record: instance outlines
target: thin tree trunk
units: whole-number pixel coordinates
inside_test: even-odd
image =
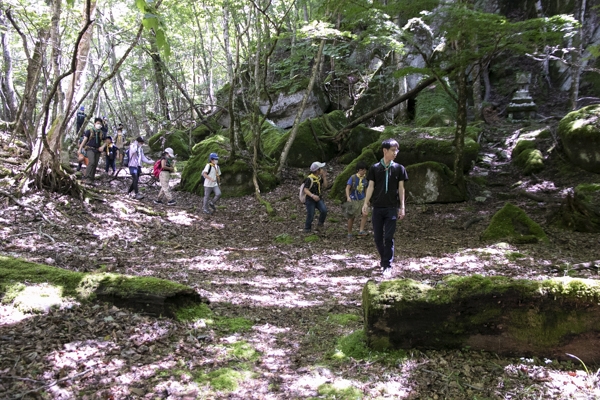
[[[0,10],[0,26],[2,29],[2,33],[0,34],[0,38],[2,45],[4,68],[4,73],[2,81],[2,90],[6,106],[6,113],[3,112],[3,119],[9,121],[14,121],[17,114],[18,107],[18,103],[13,80],[13,68],[12,57],[9,44],[10,40],[10,35],[9,26],[6,20],[6,17],[3,10]]]
[[[164,81],[163,70],[162,65],[163,65],[156,42],[156,39],[151,35],[149,35],[150,47],[153,69],[154,69],[155,77],[159,99],[160,108],[159,111],[162,116],[166,121],[170,121],[171,117],[170,118],[169,106],[166,93],[166,86]]]
[[[472,87],[473,91],[473,98],[474,112],[475,120],[478,121],[482,120],[482,116],[483,104],[482,97],[481,74],[481,69],[480,64],[475,64],[472,74],[473,76],[473,83]]]
[[[456,149],[454,163],[454,177],[452,183],[456,185],[462,183],[464,176],[463,168],[464,158],[464,143],[467,124],[467,86],[466,71],[462,68],[458,71],[457,78],[457,98],[458,102],[457,113],[457,123],[454,144]]]
[[[581,77],[582,65],[581,66],[582,61],[583,45],[582,47],[583,39],[583,29],[586,6],[586,0],[581,0],[580,19],[580,25],[577,33],[573,39],[573,44],[574,50],[571,54],[571,76],[570,99],[570,110],[576,110],[578,105],[579,89]]]
[[[311,77],[308,85],[307,90],[297,114],[292,129],[282,152],[277,169],[276,174],[277,179],[281,180],[283,168],[286,164],[288,155],[292,145],[297,135],[301,117],[304,112],[308,99],[308,98],[312,92],[315,81],[317,76],[325,42],[323,38],[320,43],[318,51],[314,61]]]

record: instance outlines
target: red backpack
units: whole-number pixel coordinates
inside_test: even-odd
[[[154,163],[153,170],[153,175],[157,178],[159,178],[160,173],[162,170],[162,158],[161,158]]]

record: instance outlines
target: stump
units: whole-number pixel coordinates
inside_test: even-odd
[[[541,282],[497,277],[472,276],[468,277],[451,277],[434,287],[411,280],[386,281],[378,285],[370,280],[363,289],[363,309],[365,317],[365,329],[369,346],[377,350],[403,348],[438,349],[465,348],[490,351],[505,355],[522,356],[536,356],[568,360],[566,353],[574,354],[585,362],[600,363],[600,347],[596,345],[600,339],[600,284],[594,280],[559,278]]]

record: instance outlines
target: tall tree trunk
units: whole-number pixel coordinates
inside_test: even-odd
[[[51,49],[50,60],[52,68],[51,80],[53,81],[57,80],[60,74],[59,60],[61,43],[59,22],[60,22],[62,0],[53,0],[53,8],[51,22],[50,39]],[[53,121],[59,112],[63,109],[64,94],[60,88],[56,93],[52,109],[51,118]]]
[[[49,31],[42,29],[38,32],[38,37],[34,47],[32,57],[28,60],[26,81],[22,99],[17,112],[14,135],[23,135],[27,138],[30,149],[33,149],[35,135],[34,132],[34,113],[37,100],[37,91],[39,79],[43,63],[43,57],[46,49],[49,36]]]
[[[2,79],[2,92],[4,96],[4,100],[6,105],[6,110],[2,110],[3,119],[7,121],[14,121],[17,114],[18,107],[18,103],[13,80],[13,68],[12,57],[9,44],[10,40],[10,34],[9,25],[3,10],[0,10],[0,27],[2,32],[0,36],[3,54],[4,72]]]
[[[164,77],[162,65],[162,60],[160,56],[155,37],[150,33],[149,38],[151,55],[152,61],[160,104],[160,113],[165,121],[170,121],[171,117],[170,118],[169,106],[167,97],[166,92],[166,86],[164,81]]]
[[[453,184],[461,184],[464,178],[463,168],[464,158],[464,148],[465,134],[467,126],[467,82],[466,71],[461,67],[457,74],[456,82],[457,88],[457,98],[458,102],[457,113],[457,123],[454,143],[456,151],[454,162],[454,173]]]
[[[312,90],[318,74],[320,62],[322,55],[325,41],[323,38],[320,43],[318,51],[314,61],[311,77],[308,85],[307,90],[297,114],[291,131],[287,141],[281,154],[276,173],[277,179],[281,180],[283,168],[286,164],[289,152],[297,134],[301,117],[304,112],[308,98],[312,92]]]
[[[473,94],[473,100],[474,112],[475,120],[478,121],[482,120],[483,101],[482,96],[481,73],[481,69],[480,64],[476,64],[473,69],[472,75],[473,77],[473,82],[472,86]]]
[[[586,0],[581,0],[580,19],[580,25],[577,33],[573,38],[573,50],[571,53],[571,75],[570,98],[570,110],[576,110],[578,105],[579,90],[582,67],[583,39],[583,32],[586,4]]]

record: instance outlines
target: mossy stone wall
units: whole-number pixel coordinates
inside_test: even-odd
[[[466,186],[464,183],[457,185],[452,184],[453,177],[453,173],[446,165],[431,161],[428,162],[410,165],[406,168],[409,179],[405,184],[406,200],[410,203],[448,203],[465,201],[467,197]]]
[[[595,344],[600,336],[600,283],[595,280],[560,278],[543,281],[518,280],[505,277],[484,277],[476,275],[468,277],[449,277],[434,287],[408,279],[383,282],[379,285],[370,280],[363,289],[363,309],[365,320],[365,329],[369,346],[377,350],[417,348],[426,349],[444,349],[469,347],[474,350],[485,350],[507,355],[534,356],[565,359],[567,352],[575,354],[587,362],[600,360],[600,348]]]

